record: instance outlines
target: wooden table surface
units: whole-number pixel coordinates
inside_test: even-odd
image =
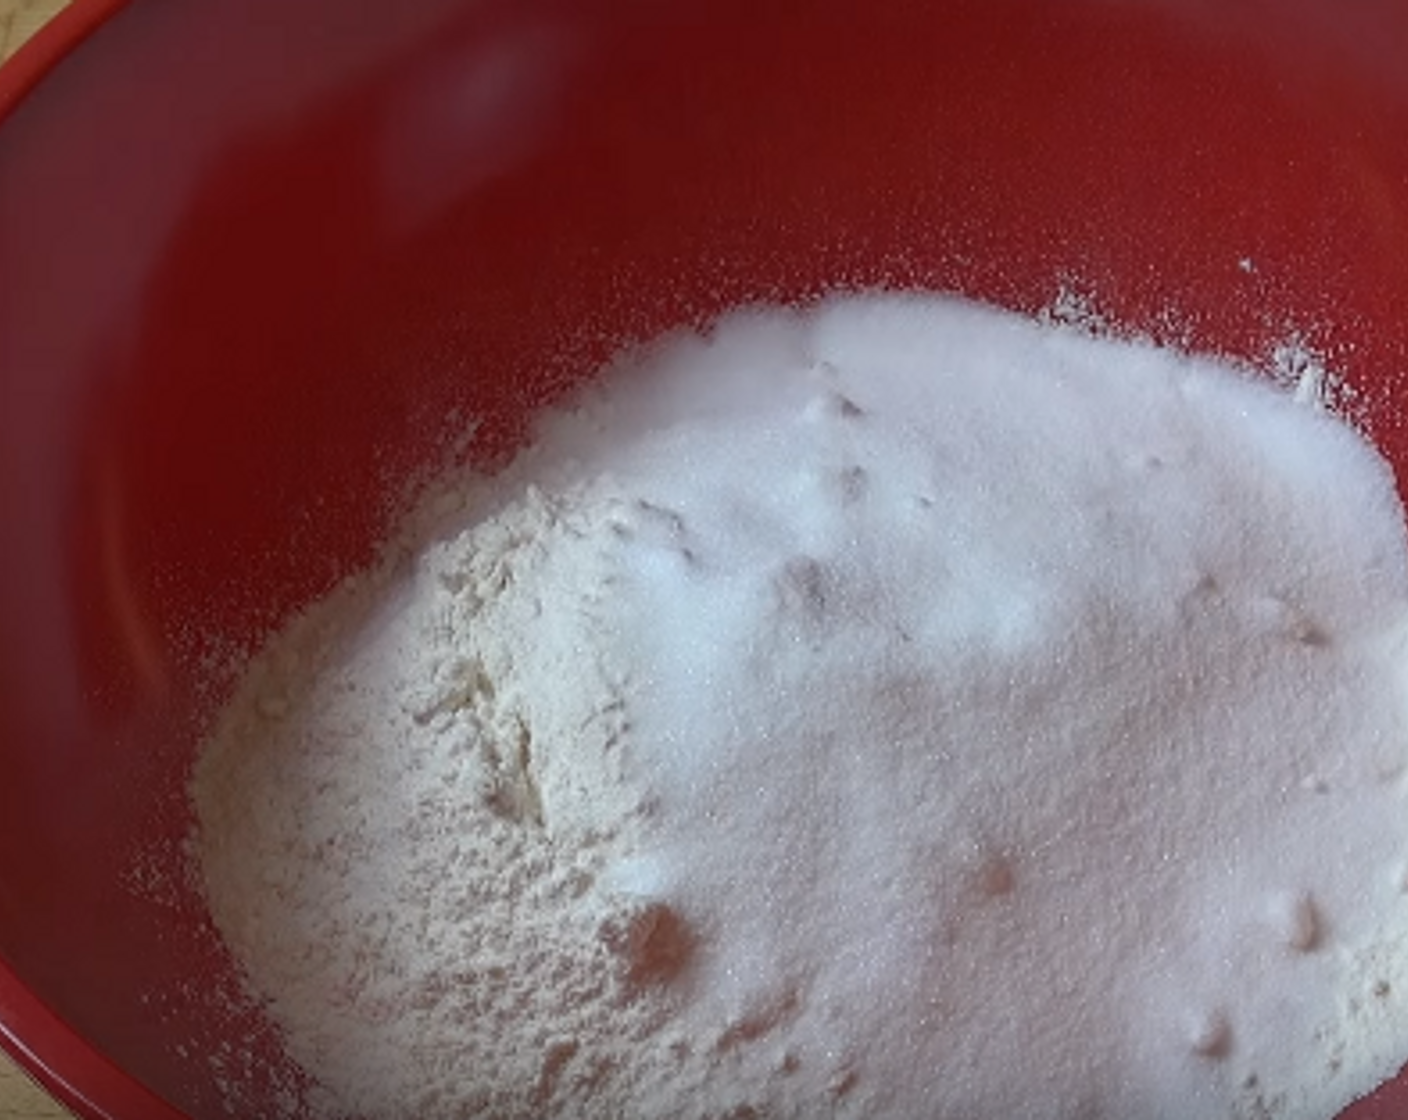
[[[0,1120],[67,1120],[70,1114],[30,1081],[28,1077],[0,1053]],[[65,5],[68,0],[0,0],[0,61],[8,57],[48,19]]]
[[[9,56],[45,22],[64,6],[67,0],[0,0],[0,61]]]

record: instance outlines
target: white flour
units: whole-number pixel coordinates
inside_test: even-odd
[[[305,612],[257,657],[197,762],[197,849],[213,916],[295,1059],[320,1083],[319,1114],[367,1117],[840,1117],[1061,1120],[1328,1117],[1408,1059],[1408,778],[1408,551],[1389,471],[1353,432],[1324,413],[1229,371],[1148,347],[1094,339],[945,299],[880,297],[734,315],[705,338],[680,337],[623,361],[572,409],[545,418],[535,443],[498,479],[459,480],[419,512],[382,567]]]

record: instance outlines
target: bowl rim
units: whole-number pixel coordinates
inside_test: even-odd
[[[48,20],[0,66],[0,125],[4,122],[39,82],[56,68],[66,57],[101,25],[127,5],[131,0],[67,0],[66,4]]]
[[[124,1120],[138,1116],[155,1120],[183,1120],[184,1115],[114,1063],[40,1000],[0,957],[0,1048],[57,1100],[82,1120]]]
[[[0,1049],[60,1103],[83,1120],[124,1120],[139,1116],[147,1120],[183,1120],[185,1115],[122,1069],[43,1002],[14,971],[0,953]],[[101,25],[129,4],[129,0],[71,0],[0,66],[0,127],[6,122],[28,95]]]

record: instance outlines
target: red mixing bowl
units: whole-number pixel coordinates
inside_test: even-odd
[[[81,0],[0,73],[0,670],[0,1042],[84,1117],[271,1116],[296,1080],[259,1015],[237,1006],[235,974],[183,868],[187,775],[202,728],[229,683],[231,656],[369,554],[406,484],[438,464],[470,417],[481,422],[470,454],[488,461],[514,444],[526,416],[626,341],[751,300],[799,299],[834,287],[923,286],[1035,311],[1064,290],[1086,293],[1113,319],[1163,340],[1260,361],[1292,337],[1325,356],[1357,392],[1356,415],[1408,478],[1402,399],[1408,368],[1408,5],[1391,0],[401,0]],[[1355,1120],[1408,1116],[1408,1079],[1350,1110]]]

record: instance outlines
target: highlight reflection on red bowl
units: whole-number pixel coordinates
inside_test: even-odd
[[[1116,320],[1183,345],[1259,359],[1297,331],[1358,389],[1366,426],[1408,479],[1402,400],[1408,375],[1408,7],[1315,0],[815,0],[804,8],[784,0],[208,0],[201,4],[81,0],[0,75],[0,382],[0,1039],[85,1117],[267,1115],[291,1072],[258,1017],[227,1009],[236,976],[180,868],[185,778],[202,722],[220,696],[219,660],[368,555],[405,481],[439,463],[448,436],[471,415],[484,421],[472,453],[490,459],[512,445],[526,416],[623,342],[748,300],[798,298],[833,286],[920,285],[1035,311],[1064,287],[1091,294]],[[1408,1083],[1400,1081],[1350,1112],[1356,1120],[1408,1115]]]

